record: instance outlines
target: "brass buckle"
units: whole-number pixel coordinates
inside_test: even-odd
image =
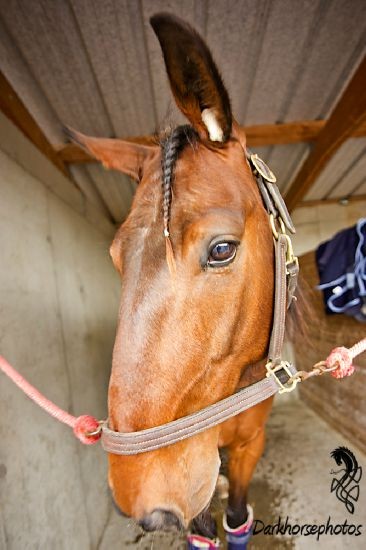
[[[274,238],[278,240],[280,232],[282,234],[286,234],[286,230],[285,225],[281,217],[275,218],[273,214],[270,214],[269,218],[270,220],[270,224]],[[279,224],[279,229],[276,228],[276,224],[275,221],[277,220]]]
[[[296,263],[298,266],[298,259],[295,255],[293,249],[292,241],[290,237],[286,232],[285,224],[280,216],[276,220],[273,215],[274,214],[270,214],[270,224],[274,238],[278,240],[280,233],[285,237],[287,242],[286,257],[286,273],[289,274],[287,267],[289,264]],[[276,227],[276,221],[278,221],[279,228]]]
[[[293,375],[290,370],[290,364],[286,361],[282,361],[276,366],[272,367],[272,363],[270,360],[266,365],[266,371],[267,369],[266,377],[268,378],[272,376],[280,388],[279,390],[279,394],[291,392],[296,388],[297,384],[301,379],[298,377]],[[276,374],[279,370],[284,370],[289,377],[289,380],[284,385]]]
[[[275,183],[277,180],[276,181],[276,176],[274,174],[263,160],[256,154],[251,154],[250,156],[250,160],[254,167],[261,176],[267,181],[271,183]]]
[[[289,271],[287,266],[294,263],[298,266],[299,265],[298,258],[294,253],[291,239],[288,234],[284,234],[287,241],[286,260],[286,273],[288,276],[289,272]]]

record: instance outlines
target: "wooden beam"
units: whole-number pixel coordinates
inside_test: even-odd
[[[302,121],[280,124],[274,124],[245,127],[247,142],[249,147],[306,142],[315,140],[323,127],[326,121]],[[75,144],[70,143],[62,147],[58,152],[62,161],[66,163],[82,163],[93,162],[94,160],[88,153]]]
[[[290,144],[316,141],[320,133],[323,129],[327,121],[323,120],[309,120],[307,121],[302,121],[279,124],[274,124],[251,126],[245,127],[247,138],[248,147],[254,147],[283,144]],[[62,162],[67,163],[86,163],[95,161],[88,153],[76,145],[71,143],[63,146],[58,150],[58,155]],[[357,127],[352,137],[360,137],[366,135],[366,122]]]
[[[290,187],[285,197],[286,203],[291,212],[307,193],[319,175],[336,152],[346,140],[357,132],[366,121],[366,57],[364,57],[323,128],[320,132],[318,138],[314,147],[305,161]]]
[[[297,206],[297,208],[318,206],[332,204],[339,204],[346,207],[348,203],[353,202],[366,201],[366,194],[361,195],[352,195],[348,197],[340,198],[332,198],[313,200],[309,200],[301,201]]]
[[[365,137],[366,135],[366,121],[362,122],[361,122],[359,126],[356,128],[351,137]]]
[[[77,145],[73,143],[69,143],[61,147],[58,151],[58,155],[62,162],[67,163],[85,163],[96,162],[96,159],[91,156],[83,149]]]
[[[53,148],[41,129],[27,109],[3,73],[0,72],[0,109],[23,133],[65,176],[70,177],[62,159]]]
[[[326,122],[322,120],[316,121],[309,120],[311,121],[302,121],[279,124],[261,125],[245,127],[245,131],[249,148],[250,147],[283,144],[289,144],[303,142],[315,141]]]

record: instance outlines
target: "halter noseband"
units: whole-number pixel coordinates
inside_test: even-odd
[[[301,379],[293,365],[282,359],[282,350],[284,338],[286,312],[294,298],[299,270],[298,259],[294,254],[290,237],[286,232],[295,233],[295,229],[276,182],[275,176],[264,162],[256,155],[247,150],[246,157],[255,178],[270,220],[274,242],[275,254],[275,292],[273,322],[266,368],[267,372],[265,378],[247,387],[241,389],[232,395],[192,414],[159,426],[135,432],[126,433],[113,431],[108,426],[107,421],[101,424],[102,436],[102,445],[105,451],[118,455],[134,455],[158,449],[181,441],[219,424],[261,402],[278,392],[282,393],[292,391]]]

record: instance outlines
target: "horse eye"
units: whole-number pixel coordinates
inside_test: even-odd
[[[208,259],[207,264],[212,267],[216,267],[228,265],[235,258],[237,249],[237,243],[233,242],[218,242],[211,248]]]

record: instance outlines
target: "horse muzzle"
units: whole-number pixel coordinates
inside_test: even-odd
[[[154,531],[182,531],[184,528],[183,521],[173,512],[168,510],[160,509],[155,509],[149,514],[143,517],[138,523],[144,530],[149,532]]]

